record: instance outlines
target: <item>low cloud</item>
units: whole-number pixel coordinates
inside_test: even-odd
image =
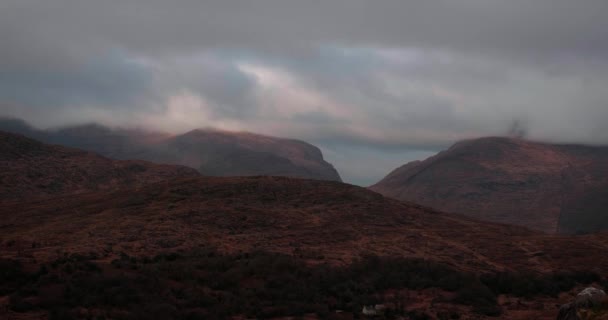
[[[198,127],[215,127],[231,130],[245,130],[307,140],[320,146],[346,180],[367,185],[403,162],[432,154],[457,140],[488,135],[516,135],[544,141],[608,144],[608,131],[604,130],[608,115],[608,22],[603,15],[608,9],[608,2],[602,0],[568,1],[564,0],[512,1],[467,0],[393,1],[329,0],[314,4],[298,1],[142,1],[8,0],[0,3],[0,115],[24,118],[41,127],[96,121],[111,125],[148,127],[177,133]]]

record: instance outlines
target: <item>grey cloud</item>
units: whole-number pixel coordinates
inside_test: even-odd
[[[151,81],[151,73],[143,67],[134,62],[130,62],[125,56],[118,54],[110,54],[97,57],[90,57],[89,61],[63,69],[48,69],[26,68],[19,70],[5,70],[0,72],[0,98],[6,103],[38,108],[51,107],[59,108],[67,106],[88,105],[98,105],[110,108],[119,106],[132,105],[137,97],[143,95],[149,88]]]
[[[157,84],[158,90],[173,91],[173,92],[185,89],[201,94],[212,104],[213,112],[219,116],[241,119],[254,116],[256,111],[256,107],[251,98],[252,91],[255,86],[255,79],[239,70],[233,60],[238,58],[230,56],[230,52],[223,52],[215,51],[197,55],[168,60],[157,60],[153,62],[160,67],[156,76],[159,80]]]
[[[315,1],[265,0],[254,1],[136,0],[5,0],[0,3],[0,115],[20,116],[41,126],[94,121],[122,125],[163,122],[165,128],[178,131],[197,126],[217,125],[309,140],[324,148],[343,175],[361,183],[370,182],[401,162],[430,154],[461,138],[507,134],[515,120],[525,124],[529,138],[560,142],[608,143],[608,132],[604,129],[608,116],[608,25],[606,0],[436,0],[414,1],[388,0],[333,0]],[[269,82],[242,66],[250,65],[279,78]],[[363,175],[365,162],[378,164]]]
[[[416,46],[491,52],[502,54],[525,52],[531,55],[542,56],[559,52],[574,52],[592,56],[604,56],[608,51],[608,22],[603,15],[608,9],[608,2],[601,0],[572,1],[568,0],[514,0],[510,1],[488,0],[438,0],[416,1],[384,0],[378,1],[354,0],[334,0],[309,2],[284,0],[236,1],[227,0],[215,1],[178,0],[174,1],[147,0],[99,1],[65,0],[5,0],[0,6],[3,40],[9,44],[8,54],[17,60],[21,55],[16,50],[24,49],[28,53],[40,52],[32,49],[45,45],[53,52],[65,48],[73,54],[93,52],[100,47],[117,46],[145,53],[166,53],[203,48],[252,48],[282,51],[326,44],[383,46],[390,47]]]

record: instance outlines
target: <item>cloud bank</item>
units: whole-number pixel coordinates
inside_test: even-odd
[[[248,1],[138,0],[108,1],[64,0],[4,0],[0,5],[0,115],[20,117],[42,127],[97,121],[109,125],[149,127],[174,132],[208,126],[232,130],[243,130],[307,140],[321,147],[329,161],[334,163],[346,181],[369,185],[405,161],[426,157],[459,139],[489,135],[512,134],[515,123],[529,138],[547,141],[608,144],[608,130],[604,130],[608,117],[608,30],[608,2],[601,0],[568,1],[564,0],[472,0],[382,1],[344,0],[308,1],[270,0]]]

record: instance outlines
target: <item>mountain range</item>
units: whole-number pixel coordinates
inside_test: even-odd
[[[192,176],[153,182],[146,178],[136,183],[95,188],[85,192],[65,193],[51,197],[4,202],[0,207],[0,307],[0,316],[7,318],[36,319],[84,319],[94,317],[130,319],[221,319],[262,318],[285,319],[291,317],[350,319],[361,316],[361,307],[376,303],[385,306],[390,314],[419,318],[443,319],[447,316],[462,319],[480,319],[499,316],[504,319],[552,319],[557,313],[557,306],[572,300],[582,285],[605,281],[602,272],[608,268],[608,237],[604,233],[576,237],[548,235],[515,226],[478,221],[458,214],[445,213],[415,204],[390,199],[367,189],[337,182],[279,177],[200,177],[195,171]],[[29,182],[25,179],[13,183],[18,191]],[[73,173],[65,170],[68,182]]]
[[[286,319],[293,317],[341,319],[357,318],[374,309],[389,318],[432,319],[554,319],[560,305],[572,301],[581,288],[608,284],[608,234],[600,232],[577,236],[552,233],[539,227],[564,223],[547,209],[559,192],[568,191],[568,208],[586,205],[601,192],[604,148],[546,145],[517,139],[489,138],[462,142],[430,159],[406,165],[389,175],[381,185],[392,189],[404,181],[420,187],[387,197],[372,190],[389,193],[380,187],[364,188],[329,180],[274,176],[211,177],[186,166],[131,160],[115,160],[87,151],[41,142],[18,134],[1,132],[0,145],[0,199],[0,318],[39,319],[241,319],[245,318]],[[289,157],[309,158],[300,142],[276,145],[276,139],[255,135],[196,130],[176,138],[138,131],[129,135],[98,126],[64,129],[62,137],[104,146],[105,153],[159,154],[160,148],[147,148],[171,141],[179,155],[207,153],[211,145],[251,144],[238,150],[260,146]],[[436,203],[420,204],[391,197],[429,192],[437,199],[473,199],[469,209],[440,211]],[[517,205],[517,198],[536,204],[536,210],[504,211],[504,216],[488,209],[503,197],[502,206]],[[225,175],[242,174],[246,164],[223,167]],[[50,139],[47,131],[32,131],[30,135],[41,134],[42,139]],[[586,215],[595,219],[602,216],[587,210]],[[91,127],[107,134],[90,135]],[[121,145],[114,134],[125,139]]]
[[[41,130],[34,128],[22,120],[5,118],[0,120],[0,130],[17,133],[45,142],[91,151],[110,158],[125,160],[137,159],[160,163],[183,165],[193,168],[207,176],[234,176],[275,175],[326,180],[341,181],[339,174],[331,164],[325,161],[319,148],[300,140],[279,138],[244,132],[233,132],[211,129],[197,129],[177,136],[160,132],[131,129],[115,129],[96,124],[81,125],[47,130]]]

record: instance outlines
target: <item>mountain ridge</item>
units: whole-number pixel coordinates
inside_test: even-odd
[[[13,131],[45,142],[92,151],[111,158],[124,160],[131,159],[140,159],[154,162],[190,166],[205,175],[222,176],[281,175],[304,178],[341,181],[340,175],[334,167],[324,159],[321,150],[312,144],[296,139],[280,138],[248,132],[234,132],[209,128],[195,129],[182,134],[175,135],[159,132],[134,129],[114,129],[95,123],[44,130],[37,130],[21,119],[2,118],[0,122],[0,130]]]

